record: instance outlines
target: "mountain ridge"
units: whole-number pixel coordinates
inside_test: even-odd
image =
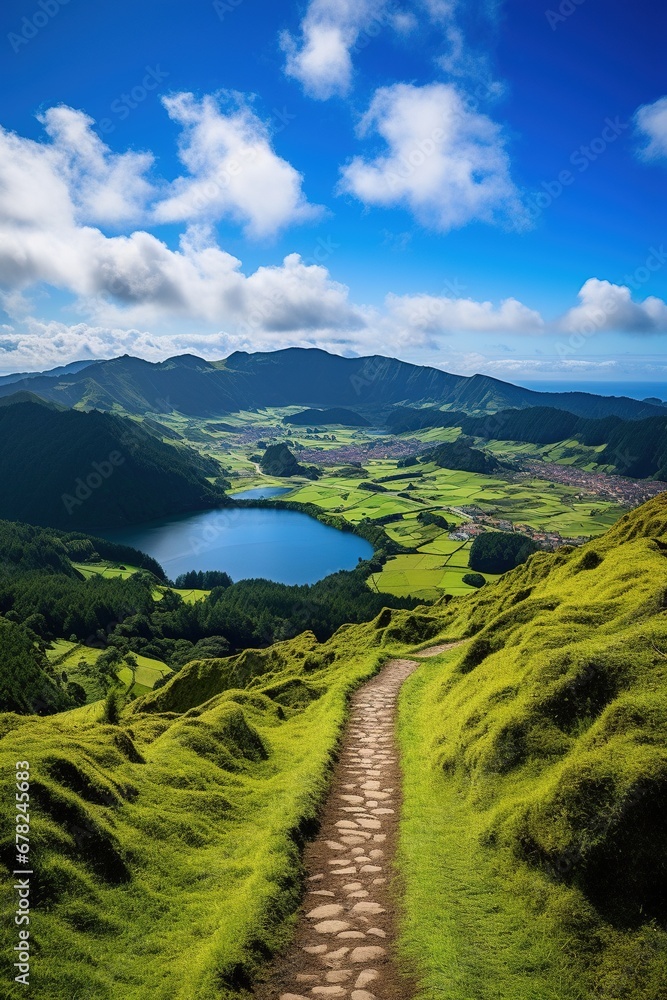
[[[234,352],[224,359],[210,362],[188,353],[155,363],[128,355],[88,365],[78,371],[58,376],[38,375],[0,385],[0,397],[24,389],[64,406],[91,409],[121,408],[135,414],[178,411],[193,417],[211,417],[246,409],[292,405],[309,407],[348,406],[360,410],[409,403],[427,403],[463,409],[469,412],[492,412],[502,408],[547,405],[565,409],[579,416],[600,417],[615,415],[634,420],[667,413],[667,408],[625,397],[604,397],[582,392],[552,393],[537,392],[484,375],[463,376],[378,355],[349,359],[317,348],[289,348],[272,352]]]

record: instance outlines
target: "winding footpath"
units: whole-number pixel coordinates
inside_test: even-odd
[[[266,1000],[410,1000],[414,987],[398,969],[392,949],[395,940],[394,901],[389,882],[397,844],[401,797],[401,771],[395,733],[398,694],[404,681],[419,665],[418,659],[396,659],[388,661],[379,674],[353,695],[348,726],[317,839],[306,848],[307,891],[293,943],[285,956],[274,964],[256,995]],[[415,655],[422,659],[450,647],[441,645]]]

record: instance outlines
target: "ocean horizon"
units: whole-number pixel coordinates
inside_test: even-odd
[[[667,401],[667,381],[648,381],[644,382],[630,381],[587,381],[567,380],[563,379],[550,381],[522,380],[513,383],[529,389],[542,392],[583,392],[606,396],[625,396],[635,399],[641,400],[652,397]]]

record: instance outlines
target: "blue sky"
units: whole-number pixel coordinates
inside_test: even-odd
[[[233,350],[312,345],[350,354],[385,353],[467,374],[480,370],[509,380],[665,380],[667,237],[664,193],[667,165],[667,83],[663,51],[667,15],[650,1],[566,0],[552,5],[436,0],[328,0],[275,4],[266,0],[18,1],[0,11],[0,305],[0,370],[34,369],[85,357],[133,353],[153,359],[187,351],[218,358]]]

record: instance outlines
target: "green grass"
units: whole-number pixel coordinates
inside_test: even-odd
[[[372,623],[343,627],[324,645],[307,634],[263,650],[188,664],[161,688],[133,702],[117,726],[103,724],[100,703],[49,718],[0,716],[0,797],[11,802],[14,761],[29,758],[31,766],[35,904],[33,981],[48,1000],[227,1000],[248,996],[254,971],[272,952],[287,945],[301,893],[301,845],[314,828],[353,689],[389,658],[447,639],[463,641],[455,651],[423,664],[401,696],[400,724],[405,786],[398,871],[405,890],[400,949],[415,966],[424,1000],[662,1000],[667,976],[667,823],[667,632],[666,607],[667,494],[662,494],[582,549],[543,553],[479,592],[417,611],[383,611]],[[8,913],[13,910],[11,841],[6,823],[0,853],[0,900]],[[417,552],[418,573],[444,572],[438,564],[461,555]],[[3,948],[0,973],[10,983],[11,947]],[[13,945],[13,925],[5,921],[2,944]],[[57,642],[54,657],[68,654],[63,641]],[[9,985],[7,1000],[24,995]]]
[[[82,660],[91,665],[95,663],[104,650],[61,639],[53,640],[47,652],[47,658],[61,671],[65,672],[69,681],[79,683],[86,691],[88,702],[98,702],[103,696],[104,690],[94,677],[79,669],[79,664]],[[136,654],[137,664],[135,682],[131,689],[136,696],[143,695],[151,691],[157,679],[171,675],[171,670],[163,661]],[[128,688],[132,679],[132,673],[129,667],[123,666],[117,674],[119,681]]]
[[[416,527],[403,532],[396,538],[404,544],[417,544],[430,534],[435,537],[420,546],[416,553],[402,554],[388,559],[381,571],[372,575],[369,584],[379,591],[401,597],[416,596],[421,599],[438,599],[444,593],[454,596],[463,596],[474,592],[475,588],[463,582],[463,577],[470,572],[468,564],[471,541],[463,542],[449,539],[446,532],[439,532],[429,526],[425,527],[414,522]],[[492,574],[483,574],[487,582],[493,582],[499,576]]]
[[[400,952],[407,964],[419,970],[420,988],[414,1000],[583,1000],[587,995],[577,979],[577,969],[566,955],[567,935],[542,914],[527,918],[525,905],[500,863],[479,845],[484,819],[471,811],[457,788],[435,767],[424,767],[424,750],[432,749],[432,707],[438,703],[443,670],[426,664],[405,684],[400,703],[400,739],[404,776],[404,802],[398,865],[406,890]]]
[[[344,644],[323,656],[312,637],[305,636],[269,650],[188,667],[124,718],[120,728],[101,723],[99,704],[47,719],[4,716],[0,752],[3,796],[7,802],[15,760],[29,756],[32,776],[32,831],[39,916],[32,929],[37,947],[32,973],[42,995],[52,1000],[221,1000],[233,997],[267,951],[285,943],[300,894],[299,844],[316,817],[352,687],[375,671],[380,661],[368,634],[357,628]],[[2,906],[12,906],[11,880],[3,873]],[[2,977],[9,984],[11,950],[4,950]],[[24,995],[19,987],[6,986],[7,1000]],[[4,925],[6,943],[13,944],[10,927]],[[6,839],[1,857],[9,856]]]
[[[195,589],[188,589],[190,590],[173,588],[175,592],[181,596],[186,603],[194,603],[207,597],[210,593],[210,591]]]
[[[667,548],[667,494],[659,496],[582,550],[534,555],[528,563],[465,601],[452,601],[441,614],[442,637],[467,640],[460,647],[424,665],[403,689],[400,721],[405,787],[399,867],[406,890],[402,948],[420,966],[421,1000],[557,998],[561,1000],[660,1000],[667,977],[667,826],[664,803],[667,784],[667,622],[665,618],[665,552]]]
[[[103,562],[105,563],[73,563],[74,568],[80,572],[86,580],[94,576],[102,576],[108,578],[115,578],[119,577],[125,579],[140,571],[137,567],[129,566],[113,563]]]

